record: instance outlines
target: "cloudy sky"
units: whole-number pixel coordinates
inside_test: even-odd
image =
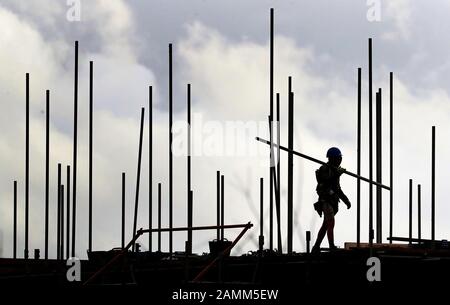
[[[216,1],[208,0],[176,1],[101,0],[95,1],[66,1],[36,0],[30,1],[0,0],[0,104],[0,238],[3,258],[12,256],[13,200],[13,181],[18,180],[18,254],[22,255],[24,246],[25,73],[30,72],[31,127],[30,138],[30,249],[39,248],[43,251],[44,228],[45,152],[45,89],[51,90],[50,257],[56,254],[56,180],[57,164],[72,165],[73,105],[73,48],[75,39],[80,43],[79,127],[77,202],[77,256],[85,258],[87,245],[88,167],[88,87],[89,61],[94,60],[94,250],[107,250],[120,245],[121,173],[127,173],[127,238],[131,238],[132,218],[136,180],[140,107],[145,107],[148,115],[148,85],[154,87],[154,145],[153,202],[157,203],[156,184],[162,182],[163,226],[167,226],[168,184],[168,44],[174,43],[174,109],[176,152],[174,160],[174,226],[186,225],[186,158],[182,153],[185,135],[182,127],[186,118],[186,85],[192,84],[193,130],[194,154],[193,159],[194,225],[212,225],[215,221],[215,174],[218,169],[225,175],[226,224],[258,222],[259,178],[265,178],[266,204],[268,196],[267,148],[253,140],[256,135],[267,137],[267,116],[269,112],[269,9],[275,7],[275,91],[281,94],[281,142],[287,144],[287,77],[292,76],[295,95],[295,149],[321,159],[330,146],[339,146],[344,152],[343,167],[356,172],[356,79],[358,66],[363,70],[363,175],[368,176],[367,38],[372,37],[374,46],[374,88],[382,87],[384,102],[389,100],[389,71],[394,73],[395,92],[394,161],[394,236],[408,236],[408,179],[414,179],[414,235],[417,235],[417,184],[422,184],[422,237],[430,238],[431,125],[437,128],[436,238],[446,238],[450,232],[449,207],[445,204],[447,183],[450,178],[446,156],[450,154],[449,135],[450,98],[448,83],[450,79],[450,41],[445,39],[450,23],[447,17],[450,6],[449,0],[341,1]],[[294,171],[295,230],[294,251],[305,250],[305,231],[311,230],[314,240],[321,221],[311,208],[316,199],[314,171],[317,165],[295,158]],[[339,246],[356,239],[356,180],[344,175],[341,185],[354,205],[351,210],[341,209],[337,217],[336,242]],[[138,227],[148,227],[149,185],[148,156],[148,120],[146,115]],[[388,106],[384,104],[383,182],[389,185]],[[286,214],[287,158],[282,154],[282,222],[284,239],[286,235]],[[368,240],[368,185],[362,184],[362,239]],[[255,226],[237,248],[237,254],[256,249],[259,227]],[[207,250],[207,241],[214,238],[214,232],[194,233],[194,251],[200,253]],[[388,234],[389,192],[383,191],[383,236]],[[176,233],[174,250],[183,250],[185,233]],[[239,231],[228,231],[225,236],[232,240]],[[167,236],[163,235],[163,250],[167,250]],[[149,248],[146,236],[142,241],[144,249]],[[79,7],[79,21],[73,20]]]

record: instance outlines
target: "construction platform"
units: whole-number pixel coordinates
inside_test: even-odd
[[[400,244],[374,244],[370,249],[368,244],[361,244],[358,249],[355,243],[346,243],[345,248],[330,252],[325,250],[318,254],[298,253],[287,255],[265,250],[262,254],[258,251],[239,256],[225,256],[210,265],[217,257],[209,254],[199,255],[187,255],[183,252],[175,252],[171,257],[168,253],[156,252],[127,252],[88,285],[133,285],[151,287],[160,287],[170,289],[181,285],[212,284],[233,284],[271,286],[281,286],[295,283],[301,285],[324,283],[338,283],[342,282],[363,285],[374,285],[367,278],[367,273],[370,267],[367,263],[369,257],[379,257],[381,270],[381,284],[413,283],[438,281],[447,277],[450,270],[450,249],[430,249]],[[120,252],[119,250],[92,252],[89,260],[81,260],[81,282],[68,282],[66,275],[68,268],[66,261],[23,259],[0,259],[0,284],[19,285],[25,284],[42,285],[81,286]],[[194,280],[209,264],[210,268],[198,280]]]

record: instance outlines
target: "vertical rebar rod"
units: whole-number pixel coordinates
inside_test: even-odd
[[[70,189],[71,189],[70,185],[71,181],[70,176],[71,176],[70,165],[67,165],[66,172],[67,170],[66,192],[67,204],[66,202],[67,207],[66,224],[66,231],[67,229],[66,236],[66,259],[69,259],[70,255],[70,197],[71,193]]]
[[[25,155],[26,153],[25,160],[25,237],[24,258],[28,260],[29,244],[29,110],[30,106],[29,95],[29,73],[26,73],[26,132]]]
[[[393,72],[390,72],[390,189],[390,215],[389,220],[390,218],[389,231],[390,241],[388,242],[392,243],[393,231],[393,192],[394,188],[393,183]]]
[[[173,252],[173,234],[172,230],[173,224],[173,154],[172,149],[173,133],[172,129],[173,125],[173,78],[172,71],[173,67],[172,62],[172,44],[169,44],[169,230],[170,228],[169,235],[169,252],[171,256]]]
[[[78,41],[75,41],[75,52],[74,75],[74,123],[73,154],[73,182],[72,196],[73,194],[72,206],[73,210],[72,215],[72,257],[75,257],[76,249],[76,194],[77,194],[76,190],[77,176],[76,178],[77,172],[77,143],[78,109]]]
[[[89,229],[88,236],[89,234],[88,249],[90,253],[92,250],[92,239],[93,221],[92,208],[93,210],[92,203],[92,181],[93,161],[92,157],[93,153],[93,61],[90,61],[89,84],[89,188],[88,193],[89,191],[88,197],[89,196],[88,200],[89,210]]]
[[[274,217],[273,213],[274,209],[273,198],[272,193],[273,195],[273,183],[272,185],[273,177],[273,172],[270,163],[269,172],[270,172],[269,179],[269,206],[270,210],[269,219],[269,244],[270,250],[273,250],[273,227]],[[270,138],[272,138],[271,125],[270,127],[270,131],[269,129],[270,134]],[[270,126],[272,121],[272,120],[270,116],[269,117],[269,122]],[[271,154],[270,158],[271,160],[272,154],[272,150],[271,148],[270,153]]]
[[[293,155],[292,151],[294,148],[294,96],[293,92],[289,92],[289,100],[288,123],[288,147],[290,151],[288,154],[288,191],[287,214],[287,222],[288,224],[287,229],[288,241],[287,250],[288,254],[292,254],[293,246],[293,174]]]
[[[264,187],[264,182],[263,178],[260,178],[260,230],[259,243],[259,247],[260,253],[262,253],[264,245],[264,194],[263,196],[264,192],[263,185]]]
[[[436,186],[436,128],[434,125],[431,129],[431,239],[434,244],[435,237],[434,232],[435,234],[435,216],[436,192],[435,194]]]
[[[216,212],[217,220],[217,240],[220,240],[220,227],[219,229],[220,223],[220,217],[221,213],[220,208],[220,194],[221,190],[220,175],[220,171],[218,171],[216,172],[217,190],[217,208]]]
[[[281,209],[281,189],[280,191],[281,183],[281,174],[280,176],[281,170],[280,171],[281,163],[280,165],[281,159],[281,153],[280,147],[281,143],[280,116],[280,95],[278,92],[276,95],[276,100],[277,122],[277,140],[278,144],[277,149],[277,173],[276,175],[277,179],[276,196],[276,200],[277,204]]]
[[[273,117],[273,104],[274,84],[274,10],[272,7],[270,10],[270,116]]]
[[[188,203],[188,210],[187,217],[188,215],[187,223],[189,228],[191,228],[193,223],[193,204],[192,197],[191,192],[192,194],[191,175],[191,85],[187,83],[187,181]],[[188,250],[192,250],[192,230],[188,230],[187,235],[187,239],[189,247]],[[192,252],[188,252],[189,254]]]
[[[149,216],[149,229],[152,229],[153,225],[153,203],[152,205],[153,199],[153,143],[153,90],[152,86],[149,86]],[[149,235],[149,251],[152,252],[153,234],[150,230]]]
[[[224,190],[224,175],[221,175],[221,227],[222,225],[221,232],[221,239],[223,242],[224,238],[224,228],[223,228],[225,220],[224,213],[225,204],[224,199],[225,199]]]
[[[306,231],[306,243],[307,251],[308,255],[310,253],[310,249],[311,235],[311,231]]]
[[[409,179],[409,244],[412,244],[412,216],[413,194],[413,180],[411,179]]]
[[[276,213],[277,221],[277,234],[278,252],[282,253],[282,248],[281,225],[281,211],[280,204],[278,200],[275,200]],[[270,168],[272,175],[269,177],[273,180],[270,181],[270,185],[275,188],[275,195],[277,191],[278,182],[278,179],[276,173],[274,154],[275,156],[274,149],[273,150],[274,145],[270,145],[271,150],[270,153],[271,164],[272,166]],[[269,134],[273,135],[273,118],[270,116],[268,116],[269,130]],[[273,191],[272,194],[271,198],[273,198]],[[274,198],[277,199],[277,197]],[[273,141],[273,136],[272,139]]]
[[[193,192],[192,189],[189,193],[188,198],[188,228],[187,232],[188,234],[186,254],[192,254],[192,239],[193,215]]]
[[[161,215],[161,183],[158,183],[158,231],[158,251],[161,252]]]
[[[133,236],[135,236],[137,232],[137,225],[138,209],[139,199],[140,177],[141,169],[142,149],[143,135],[144,121],[145,109],[143,106],[141,109],[140,131],[139,142],[138,156],[137,175],[136,182],[135,203],[134,217],[133,228]],[[135,248],[135,242],[133,245],[133,252]]]
[[[271,118],[269,123],[271,128],[272,124],[273,112],[273,104],[274,82],[274,10],[272,7],[270,10],[270,80],[269,78],[270,84],[270,99],[269,97],[270,103],[270,118]],[[273,163],[272,165],[273,141],[273,135],[270,127],[270,139],[271,144],[270,155],[271,153],[270,160],[269,173],[270,179],[269,186],[270,184],[269,190],[270,194],[269,198],[270,212],[270,229],[269,235],[270,249],[273,250],[273,185],[272,183],[274,174],[272,170]]]
[[[382,182],[382,90],[380,87],[377,94],[376,105],[376,181],[381,184]],[[376,223],[376,243],[382,243],[382,191],[381,187],[377,185],[376,188]]]
[[[13,202],[14,206],[13,215],[13,258],[16,259],[17,257],[17,181],[14,181],[13,185],[14,193]]]
[[[431,238],[434,244],[435,238],[435,126],[432,126],[432,159],[431,188]]]
[[[418,235],[419,245],[421,242],[421,186],[422,185],[418,184],[418,203]]]
[[[279,202],[277,202],[277,210],[278,232],[278,248],[279,248],[278,252],[282,254],[281,233],[281,206]],[[292,98],[292,104],[293,102],[293,98],[294,96],[292,88],[292,76],[288,76],[288,143],[289,141],[289,120],[291,113],[289,106],[291,98]],[[289,214],[293,212],[291,212],[290,211],[289,196],[289,177],[290,175],[293,179],[293,173],[289,174],[289,164],[288,167],[288,197],[287,212],[288,216],[287,218],[288,228],[290,227],[289,223],[290,219]],[[289,153],[288,155],[288,165],[289,163]],[[294,115],[293,112],[294,111],[292,108],[292,115]],[[293,210],[293,203],[292,205],[292,209],[291,211]],[[288,230],[288,236],[289,234],[289,228]],[[288,244],[289,242],[289,237],[288,239]],[[293,136],[293,131],[292,134]]]
[[[274,163],[273,160],[274,155],[273,157],[274,152],[273,147],[273,118],[271,114],[269,117],[269,128],[270,148],[270,162],[269,169],[270,173],[269,178],[270,178],[269,197],[270,206],[272,211],[274,204],[274,184],[275,174],[273,170]],[[279,211],[277,207],[278,207],[275,200],[276,212],[278,216]],[[272,226],[273,224],[273,214],[270,214]],[[273,238],[271,235],[271,237],[273,243]],[[272,230],[272,235],[273,233],[273,228]]]
[[[123,250],[125,247],[125,215],[126,211],[125,207],[126,199],[126,190],[125,186],[126,180],[125,172],[122,172],[122,210],[121,225],[122,223],[121,232],[121,246]]]
[[[56,249],[57,257],[58,261],[61,257],[60,256],[60,251],[61,231],[61,191],[60,193],[61,187],[61,163],[58,163],[57,168],[57,189],[56,187],[57,193],[57,221],[57,236]]]
[[[44,256],[46,261],[48,258],[48,247],[49,225],[49,170],[50,160],[49,156],[50,146],[50,115],[50,91],[46,89],[46,150],[45,173],[45,235]]]
[[[369,118],[368,122],[369,126],[369,180],[373,181],[373,133],[372,129],[373,125],[372,118],[373,120],[372,107],[372,40],[373,39],[369,38],[369,43],[368,47],[369,55],[369,64],[368,68],[369,88]],[[373,187],[371,183],[369,186],[369,243],[371,247],[373,243]]]
[[[60,223],[61,227],[60,244],[60,259],[63,260],[64,258],[64,185],[61,185],[60,193],[61,207],[60,213],[61,213],[60,217],[61,217]]]
[[[362,68],[358,68],[358,82],[357,105],[357,175],[360,176],[361,174],[361,72]],[[361,182],[359,178],[357,181],[357,247],[361,246],[360,245],[360,235],[361,221],[360,217],[361,213]]]

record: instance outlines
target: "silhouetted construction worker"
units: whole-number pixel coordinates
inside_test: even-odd
[[[351,207],[351,203],[340,187],[340,176],[346,170],[340,166],[342,159],[342,155],[340,150],[335,147],[331,147],[327,152],[328,163],[320,167],[316,172],[317,185],[316,189],[319,199],[314,205],[315,210],[322,216],[322,212],[324,217],[323,223],[320,229],[314,246],[312,250],[314,253],[320,252],[320,246],[325,234],[327,234],[330,250],[335,250],[334,237],[333,233],[335,222],[334,216],[338,211],[338,203],[341,199],[345,203],[348,209]]]

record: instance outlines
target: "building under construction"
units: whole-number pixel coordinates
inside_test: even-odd
[[[126,174],[122,173],[121,247],[105,251],[92,251],[92,206],[96,203],[92,201],[93,85],[94,62],[90,61],[89,104],[89,197],[88,259],[81,261],[81,280],[69,281],[67,260],[76,254],[76,240],[84,237],[76,236],[77,206],[78,70],[78,40],[74,47],[74,104],[73,164],[64,168],[58,163],[58,202],[52,202],[49,195],[50,90],[46,92],[46,127],[45,242],[40,249],[29,249],[29,84],[30,74],[25,75],[26,130],[25,139],[25,209],[24,246],[17,244],[17,197],[17,181],[11,181],[11,190],[14,195],[13,233],[13,257],[0,259],[0,283],[11,285],[33,284],[67,286],[97,286],[114,285],[155,287],[164,296],[180,287],[213,289],[219,287],[246,288],[279,288],[291,286],[346,282],[365,286],[386,284],[440,281],[450,269],[450,249],[446,240],[437,240],[435,234],[435,127],[431,125],[431,160],[431,237],[421,237],[421,185],[417,189],[417,201],[413,199],[413,181],[409,180],[409,236],[397,236],[393,235],[393,176],[394,82],[393,71],[389,75],[389,101],[382,101],[381,88],[372,88],[372,38],[368,40],[368,93],[362,92],[362,68],[355,69],[358,86],[355,90],[357,115],[357,172],[344,171],[357,182],[356,215],[356,240],[347,242],[344,248],[333,251],[324,247],[320,253],[311,253],[311,231],[304,231],[308,247],[304,253],[295,252],[293,244],[294,223],[293,164],[298,157],[321,165],[323,161],[294,150],[295,94],[292,89],[293,78],[286,79],[289,90],[288,102],[288,144],[280,143],[280,95],[274,91],[274,9],[270,10],[270,47],[268,59],[270,63],[269,91],[267,122],[269,139],[255,135],[255,141],[270,150],[270,157],[267,161],[267,171],[270,189],[269,198],[264,198],[264,179],[260,178],[260,213],[258,223],[251,223],[247,218],[237,223],[224,223],[225,199],[224,176],[219,170],[216,174],[217,189],[216,214],[208,226],[197,226],[193,213],[194,195],[191,185],[191,137],[190,126],[187,135],[188,151],[186,159],[187,173],[187,217],[185,226],[173,226],[173,178],[172,127],[173,123],[172,44],[168,47],[169,128],[168,151],[169,193],[162,194],[161,182],[152,190],[153,127],[153,86],[148,87],[148,109],[141,108],[141,114],[134,207],[133,240],[125,240],[125,196]],[[137,226],[141,169],[145,118],[146,111],[149,119],[149,151],[150,193],[156,191],[158,200],[150,203],[149,225],[146,229]],[[366,178],[361,173],[362,103],[368,95],[369,122],[368,147],[369,174]],[[382,107],[389,107],[389,182],[382,181]],[[233,248],[249,230],[259,232],[258,249],[239,256],[230,255]],[[192,247],[193,231],[209,230],[217,236],[209,242],[209,253],[193,253]],[[57,223],[57,257],[49,257],[50,221]],[[174,251],[173,232],[186,232],[186,240],[182,252]],[[370,258],[378,258],[381,268],[381,281],[370,278]],[[167,200],[169,215],[169,227],[162,227],[161,208],[163,195]],[[389,233],[382,235],[382,206],[389,208]],[[138,240],[149,237],[150,245],[157,239],[157,248],[142,252]],[[281,174],[287,176],[287,205],[281,202]],[[191,84],[187,88],[187,126],[191,125]],[[368,223],[361,221],[361,204],[369,204]],[[242,230],[232,241],[226,240],[224,232],[230,229]],[[162,233],[167,233],[169,248],[167,252],[161,251]],[[361,183],[369,183],[369,198],[361,198]],[[57,219],[49,219],[49,204],[58,206]],[[417,209],[417,236],[413,236],[413,210]],[[390,204],[382,204],[382,189],[390,193]],[[367,226],[370,236],[360,236],[361,226]],[[281,173],[280,162],[287,162],[288,173]],[[281,210],[287,211],[287,223],[281,223]],[[282,227],[287,229],[287,244],[283,245]],[[265,219],[264,211],[269,206],[269,218]],[[151,222],[156,212],[157,223]],[[285,291],[284,299],[290,293]],[[264,236],[267,227],[269,234]]]

